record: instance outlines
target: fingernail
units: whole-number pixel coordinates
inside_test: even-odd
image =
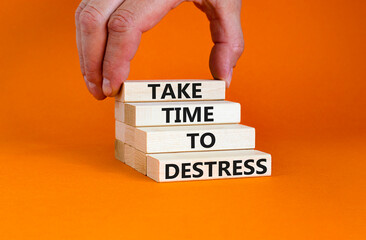
[[[83,75],[85,83],[87,87],[88,89],[89,87],[89,83],[85,75],[84,77]]]
[[[229,76],[225,79],[226,85],[226,87],[229,88],[231,81],[233,72],[233,68],[232,67],[228,75]]]
[[[92,90],[96,88],[96,84],[92,82],[88,82],[88,83],[90,90]]]
[[[84,77],[86,84],[90,93],[93,95],[97,94],[98,90],[97,89],[97,85],[95,83],[91,82],[88,81],[86,77]]]
[[[96,88],[96,84],[92,82],[89,82],[86,77],[87,76],[84,76],[84,80],[86,84],[89,89],[90,90],[94,90]]]
[[[112,94],[112,90],[110,81],[108,79],[104,78],[103,81],[103,86],[102,84],[103,91],[106,96],[110,96]]]

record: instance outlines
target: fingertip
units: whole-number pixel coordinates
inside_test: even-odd
[[[90,82],[87,80],[86,76],[84,76],[84,80],[89,91],[94,97],[94,98],[98,100],[102,100],[106,98],[106,97],[103,93],[101,87],[99,87],[96,83]]]
[[[96,100],[101,101],[105,99],[107,97],[103,95],[93,95],[93,96]]]
[[[103,82],[102,87],[104,95],[108,97],[112,97],[116,96],[119,92],[122,84],[123,84],[123,82],[121,83],[117,81],[112,81],[106,78],[103,78]]]
[[[103,82],[102,86],[103,92],[107,97],[108,95],[108,97],[112,95],[113,90],[112,89],[110,80],[106,78],[103,78]]]
[[[225,79],[226,84],[226,88],[229,88],[230,86],[231,81],[232,79],[233,69],[232,67],[228,75]]]
[[[121,82],[117,82],[113,85],[112,83],[113,94],[110,96],[113,97],[117,96],[120,92],[124,82],[124,80]]]

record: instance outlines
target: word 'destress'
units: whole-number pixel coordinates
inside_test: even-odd
[[[266,153],[255,150],[229,150],[227,151],[209,151],[193,152],[171,153],[149,154],[147,157],[147,176],[159,182],[182,181],[227,178],[239,178],[261,176],[270,176],[272,171],[271,162],[271,155]]]
[[[266,174],[268,169],[266,165],[267,159],[263,158],[256,161],[253,159],[242,160],[224,161],[211,161],[190,163],[190,162],[175,163],[165,164],[165,179],[173,179],[178,177],[182,179],[197,178],[208,177],[206,178],[219,177],[228,177],[257,175],[261,175]]]

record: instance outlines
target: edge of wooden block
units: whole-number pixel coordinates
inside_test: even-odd
[[[147,154],[140,151],[136,149],[135,148],[134,155],[134,168],[139,172],[145,175],[147,174]]]
[[[134,135],[134,147],[139,150],[146,153],[147,151],[147,132],[144,131],[139,129],[140,128],[135,128]]]
[[[125,125],[124,123],[117,120],[115,122],[115,138],[120,141],[124,143],[126,143],[126,132]]]
[[[115,114],[115,119],[121,122],[125,122],[125,104],[123,102],[115,101],[115,109],[114,116]]]
[[[124,116],[125,123],[132,126],[136,126],[136,106],[126,103],[124,109]]]
[[[126,164],[131,167],[134,168],[135,168],[135,149],[131,146],[127,144],[124,144],[125,148],[125,164]]]
[[[239,122],[238,123],[242,122],[241,121],[241,116],[242,110],[241,103],[237,102],[235,103],[239,104],[238,108],[239,116]]]
[[[142,152],[127,144],[117,139],[115,139],[115,158],[120,161],[133,168],[139,172],[145,175],[148,173],[146,171],[147,167],[147,154]]]
[[[147,162],[146,171],[146,175],[157,182],[160,182],[159,169],[159,161],[153,157],[152,157],[149,155],[147,155]]]
[[[125,133],[125,137],[126,139],[125,143],[133,147],[135,147],[135,134],[136,128],[126,124],[123,124],[123,126]]]
[[[125,163],[125,158],[124,143],[116,139],[115,140],[115,158],[120,161],[124,163]]]

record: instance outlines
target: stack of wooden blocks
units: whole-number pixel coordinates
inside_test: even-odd
[[[179,181],[226,178],[265,176],[271,175],[271,155],[266,153],[255,150],[255,129],[251,127],[240,125],[241,115],[241,107],[239,103],[225,101],[225,82],[217,80],[158,80],[154,81],[126,81],[120,93],[116,98],[115,105],[116,130],[115,153],[116,158],[121,161],[158,182]]]

